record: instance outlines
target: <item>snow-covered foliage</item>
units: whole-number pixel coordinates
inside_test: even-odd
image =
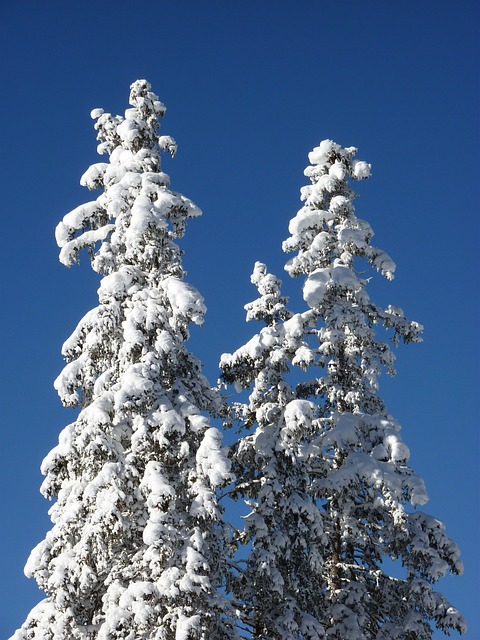
[[[428,501],[424,483],[408,465],[409,450],[400,437],[400,428],[378,395],[378,378],[383,369],[393,375],[394,356],[389,345],[378,338],[378,326],[391,333],[392,343],[421,341],[422,326],[407,319],[399,307],[380,308],[371,301],[366,290],[367,281],[358,270],[372,267],[391,280],[396,267],[389,255],[371,245],[373,231],[368,223],[356,217],[350,182],[370,177],[371,165],[355,159],[356,150],[325,140],[309,154],[310,166],[304,171],[312,183],[301,190],[302,207],[290,223],[284,251],[297,253],[285,266],[289,275],[304,277],[303,295],[307,308],[297,315],[286,309],[279,281],[257,262],[252,279],[262,297],[247,306],[247,319],[265,320],[266,326],[235,353],[221,356],[222,382],[251,391],[248,402],[236,405],[234,413],[247,433],[235,447],[236,495],[244,497],[251,510],[239,538],[249,557],[238,565],[233,584],[244,624],[256,640],[430,640],[434,629],[465,631],[464,619],[431,585],[447,572],[462,573],[458,547],[445,535],[443,523],[416,509]]]
[[[100,304],[84,316],[62,349],[67,364],[54,384],[65,406],[79,407],[78,418],[61,432],[58,445],[44,459],[42,494],[55,501],[50,511],[53,528],[32,552],[26,566],[26,574],[35,578],[47,598],[33,609],[13,640],[145,639],[152,640],[231,639],[237,637],[230,620],[230,602],[222,595],[227,540],[216,491],[231,480],[230,464],[219,431],[211,426],[208,417],[216,414],[221,403],[201,372],[201,365],[185,346],[190,322],[202,324],[205,308],[201,294],[184,280],[180,249],[174,241],[183,235],[187,219],[200,215],[200,211],[189,199],[169,189],[169,177],[161,171],[161,151],[176,152],[174,139],[159,135],[158,117],[166,111],[145,80],[139,80],[131,86],[130,105],[123,118],[94,109],[99,153],[108,155],[108,161],[92,165],[80,181],[90,189],[103,189],[98,198],[67,213],[56,229],[61,261],[69,267],[84,247],[89,251],[93,269],[103,276],[98,292]]]

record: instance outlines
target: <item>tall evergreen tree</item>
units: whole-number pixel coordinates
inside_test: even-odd
[[[277,280],[258,262],[252,278],[262,297],[247,307],[247,317],[264,320],[267,326],[234,353],[221,356],[222,380],[243,389],[253,386],[248,402],[236,408],[243,428],[249,430],[235,448],[236,494],[245,497],[251,510],[241,537],[250,553],[233,580],[243,620],[256,640],[430,640],[434,629],[465,631],[466,625],[460,614],[432,585],[448,571],[462,573],[458,547],[445,535],[443,523],[416,508],[428,500],[423,482],[408,465],[409,451],[399,435],[399,427],[378,394],[378,375],[385,369],[393,375],[394,356],[389,345],[378,336],[378,327],[392,334],[393,343],[420,341],[421,325],[407,320],[401,308],[390,306],[385,310],[370,301],[361,269],[373,267],[391,280],[396,266],[386,253],[372,246],[371,225],[355,216],[351,181],[370,177],[370,164],[355,159],[356,150],[325,140],[309,154],[310,166],[304,171],[312,183],[301,190],[303,206],[291,221],[284,251],[298,253],[285,265],[289,275],[304,277],[303,296],[308,308],[294,315],[286,311]]]
[[[202,324],[205,308],[200,293],[184,281],[180,250],[174,240],[183,236],[187,219],[199,216],[201,212],[189,199],[169,189],[169,177],[161,171],[160,152],[176,152],[174,139],[159,135],[158,117],[166,111],[145,80],[139,80],[131,86],[130,106],[123,117],[93,110],[100,154],[109,154],[108,162],[91,165],[80,181],[90,189],[104,189],[100,196],[66,215],[55,231],[62,263],[70,267],[82,249],[88,248],[93,269],[102,275],[98,306],[85,315],[62,349],[68,364],[54,384],[65,406],[80,407],[77,419],[60,433],[59,443],[44,460],[42,494],[56,501],[50,511],[53,528],[33,551],[26,565],[26,575],[33,576],[48,597],[33,609],[21,629],[12,637],[16,640],[139,639],[158,640],[229,639],[237,637],[229,619],[229,602],[222,594],[227,537],[215,490],[232,479],[220,432],[210,426],[209,416],[215,415],[220,405],[201,371],[201,363],[185,348],[190,323]]]

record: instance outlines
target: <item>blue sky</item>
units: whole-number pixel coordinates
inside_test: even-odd
[[[53,229],[64,214],[90,198],[78,179],[91,163],[99,161],[90,110],[96,106],[120,114],[126,109],[130,83],[145,76],[168,109],[162,129],[180,144],[177,158],[164,162],[174,187],[200,205],[205,216],[191,223],[183,245],[189,281],[203,293],[209,310],[203,329],[193,331],[190,348],[202,361],[211,383],[216,380],[219,355],[241,345],[258,327],[245,324],[243,306],[257,295],[249,280],[254,261],[263,260],[284,282],[294,309],[301,310],[300,283],[283,274],[282,240],[286,238],[288,222],[300,207],[298,195],[309,150],[325,138],[359,148],[358,157],[373,164],[373,179],[361,184],[356,214],[369,221],[376,233],[375,243],[392,255],[399,269],[392,284],[377,278],[369,290],[374,302],[398,305],[426,327],[424,343],[399,348],[396,379],[382,379],[381,393],[392,413],[403,426],[403,438],[412,450],[411,465],[425,478],[431,499],[425,510],[443,520],[464,554],[465,576],[444,579],[438,586],[467,617],[470,639],[480,636],[478,536],[478,311],[478,97],[478,5],[474,0],[396,3],[368,0],[364,2],[256,1],[103,2],[4,0],[0,2],[0,64],[2,81],[0,178],[2,198],[2,310],[0,328],[3,341],[1,370],[2,441],[0,470],[2,491],[0,637],[8,637],[42,595],[22,573],[29,551],[49,529],[48,504],[39,494],[41,460],[56,443],[59,430],[75,416],[62,407],[51,384],[62,368],[61,346],[83,314],[96,303],[97,280],[86,259],[68,271],[58,261]]]

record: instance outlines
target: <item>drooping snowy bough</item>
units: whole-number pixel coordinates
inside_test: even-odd
[[[89,250],[93,269],[103,276],[98,293],[100,303],[83,318],[62,349],[68,364],[54,384],[64,404],[81,409],[75,422],[61,432],[58,444],[44,460],[42,494],[56,500],[50,512],[53,528],[31,554],[25,570],[48,595],[32,612],[13,640],[139,639],[150,640],[230,639],[236,637],[229,616],[229,602],[222,594],[226,548],[225,529],[215,490],[232,479],[220,432],[210,426],[209,417],[216,414],[220,403],[202,374],[200,362],[185,349],[189,323],[201,324],[205,308],[200,293],[184,281],[181,252],[174,240],[184,235],[186,220],[200,215],[200,210],[187,198],[169,189],[169,177],[161,171],[160,152],[176,152],[173,138],[159,135],[158,119],[166,109],[142,79],[131,86],[130,107],[123,117],[93,110],[100,153],[109,155],[107,162],[92,165],[80,181],[90,189],[104,189],[98,198],[68,213],[56,229],[61,261],[69,267],[85,247]]]
[[[444,524],[416,508],[428,500],[423,482],[408,465],[409,451],[400,436],[398,426],[379,397],[377,378],[383,369],[393,374],[394,357],[389,345],[377,338],[376,325],[392,333],[393,342],[419,342],[422,326],[406,319],[400,307],[380,308],[370,300],[361,271],[372,267],[391,280],[395,267],[389,255],[371,245],[373,233],[369,224],[355,216],[351,181],[370,177],[370,164],[355,159],[356,148],[343,148],[327,139],[309,154],[310,166],[304,171],[312,183],[300,191],[304,205],[290,223],[284,251],[298,253],[285,265],[289,275],[304,277],[303,296],[308,308],[296,315],[286,309],[279,281],[257,262],[251,281],[259,288],[260,298],[246,306],[248,319],[264,320],[267,326],[234,353],[221,356],[222,382],[251,390],[248,403],[237,405],[237,417],[248,432],[235,449],[236,494],[245,498],[251,510],[240,538],[249,554],[244,565],[238,564],[234,581],[236,601],[245,623],[255,640],[430,640],[434,629],[465,631],[464,618],[431,586],[448,571],[462,573],[458,548],[444,533]]]

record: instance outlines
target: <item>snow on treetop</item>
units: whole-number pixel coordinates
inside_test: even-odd
[[[150,90],[150,84],[145,80],[138,80],[131,85],[130,102],[131,108],[126,109],[124,116],[114,116],[100,108],[94,109],[91,114],[96,121],[98,152],[109,156],[108,162],[94,163],[81,177],[81,184],[91,190],[102,189],[103,193],[94,201],[78,206],[65,216],[56,228],[56,240],[61,249],[60,259],[67,267],[78,260],[79,252],[85,247],[89,249],[93,270],[105,275],[119,268],[125,246],[127,262],[136,261],[140,257],[143,265],[156,263],[155,255],[164,238],[168,239],[169,251],[178,256],[179,250],[172,240],[183,236],[187,219],[201,215],[201,210],[190,200],[181,194],[169,190],[169,177],[161,171],[161,154],[166,151],[174,156],[178,145],[170,135],[159,135],[158,117],[164,115],[165,107]]]
[[[324,174],[323,180],[324,182],[323,187],[330,191],[333,183],[327,179],[332,178],[340,181],[344,179],[348,171],[353,179],[359,180],[367,178],[371,175],[371,165],[364,161],[352,160],[358,149],[354,147],[343,148],[332,140],[326,139],[321,142],[319,146],[314,148],[308,155],[309,162],[313,165],[305,169],[305,175],[310,176],[316,176]],[[346,168],[350,163],[350,169]]]
[[[129,103],[133,106],[143,110],[149,110],[158,116],[163,117],[166,112],[166,108],[164,104],[160,102],[157,95],[150,91],[151,87],[150,83],[143,78],[132,83]]]
[[[331,140],[327,139],[322,141],[319,146],[314,148],[308,155],[309,160],[311,164],[322,164],[326,163],[333,152],[341,150],[339,145]]]

